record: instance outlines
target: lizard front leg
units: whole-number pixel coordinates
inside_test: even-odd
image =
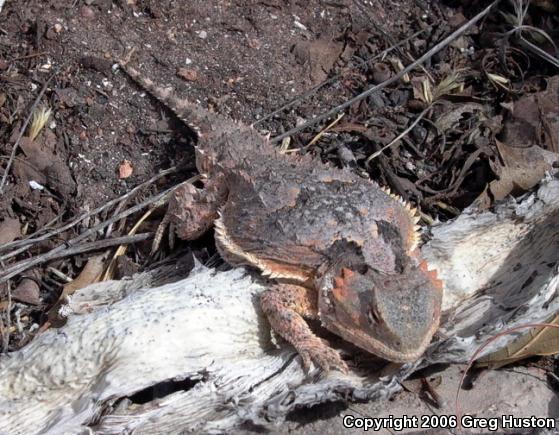
[[[345,373],[348,369],[346,364],[341,358],[338,352],[330,347],[312,332],[303,317],[312,318],[317,318],[317,296],[315,291],[301,286],[289,284],[276,284],[261,294],[259,302],[271,325],[272,329],[293,345],[301,356],[305,369],[309,370],[311,361],[326,371],[335,369]]]

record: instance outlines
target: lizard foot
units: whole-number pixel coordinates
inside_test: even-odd
[[[310,371],[311,361],[321,368],[323,370],[327,372],[331,370],[337,370],[343,373],[348,373],[348,366],[342,359],[337,351],[329,346],[321,339],[315,337],[296,344],[293,344],[302,358],[304,368],[307,372]]]

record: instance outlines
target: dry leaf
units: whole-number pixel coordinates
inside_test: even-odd
[[[90,257],[78,277],[63,287],[63,290],[57,301],[48,313],[48,318],[51,323],[55,322],[58,318],[58,311],[60,307],[65,301],[67,297],[71,295],[76,291],[86,286],[99,281],[103,271],[106,258],[106,254],[102,254],[96,256]]]
[[[13,218],[6,217],[0,224],[0,246],[11,242],[17,238],[21,236],[21,228],[19,220],[17,218]]]
[[[536,145],[525,148],[518,148],[509,146],[497,140],[496,144],[504,165],[495,167],[494,169],[499,178],[491,182],[475,201],[475,205],[479,208],[483,209],[490,205],[494,201],[498,201],[503,199],[510,195],[517,195],[529,190],[538,184],[547,171],[553,171],[555,163],[559,161],[559,155],[555,153],[545,150]]]
[[[85,266],[77,278],[64,286],[62,293],[66,296],[73,294],[77,290],[95,282],[97,282],[102,273],[105,259],[105,255],[97,255],[89,258]]]
[[[404,68],[404,66],[402,62],[399,58],[388,58],[391,63],[393,67],[398,73],[402,71]],[[406,84],[411,82],[410,77],[408,73],[405,73],[402,77],[402,81]]]
[[[557,5],[553,3],[555,2],[552,0],[532,0],[532,4],[541,8],[547,12],[551,12],[552,13],[557,11]]]
[[[490,368],[498,368],[516,361],[533,356],[540,356],[551,355],[559,353],[559,329],[551,327],[544,327],[540,328],[533,328],[501,350],[488,355],[476,361],[476,365],[486,366]],[[559,315],[556,315],[553,319],[544,323],[549,323],[559,325]]]
[[[38,285],[35,280],[27,278],[23,278],[21,281],[13,291],[11,295],[14,300],[32,305],[40,305],[41,301],[40,298],[40,289]]]
[[[64,197],[72,195],[75,190],[76,186],[65,158],[55,152],[58,141],[57,137],[50,129],[46,129],[41,136],[34,141],[27,137],[23,137],[20,142],[20,147],[26,156],[23,160],[19,159],[14,162],[14,174],[21,183],[27,184],[31,181],[35,181],[40,184],[45,185],[58,192]]]
[[[412,88],[414,100],[415,99],[419,100],[425,103],[429,103],[432,102],[432,95],[430,83],[428,78],[424,76],[414,77],[411,81]]]
[[[433,96],[430,82],[428,78],[427,78],[422,81],[422,96],[423,100],[427,103],[432,103],[433,99]]]
[[[486,116],[485,114],[486,110],[482,104],[470,102],[463,104],[449,104],[443,106],[445,111],[437,115],[435,119],[435,124],[440,131],[447,132],[447,131],[457,127],[464,116],[471,116],[476,114],[482,119]],[[415,87],[414,88],[414,97],[416,92]]]
[[[343,43],[335,41],[330,37],[325,36],[313,41],[300,41],[296,43],[292,50],[298,62],[306,67],[310,76],[312,83],[316,85],[322,82],[327,78],[330,71],[343,52]]]
[[[559,75],[548,79],[546,90],[524,96],[514,103],[511,113],[504,125],[504,132],[503,141],[513,147],[527,147],[533,145],[539,145],[548,150],[559,152]]]
[[[487,73],[488,78],[492,81],[497,83],[505,85],[510,83],[509,79],[500,75],[489,73]]]
[[[124,160],[119,166],[119,179],[125,179],[131,176],[133,172],[133,167],[130,161],[126,160]]]

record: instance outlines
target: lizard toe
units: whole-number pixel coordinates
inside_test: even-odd
[[[337,351],[326,344],[320,339],[318,339],[309,340],[302,343],[297,346],[297,349],[302,358],[305,370],[308,371],[310,366],[311,361],[326,372],[333,370],[337,370],[343,373],[348,373],[348,366],[342,359]]]

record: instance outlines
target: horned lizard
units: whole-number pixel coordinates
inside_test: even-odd
[[[268,139],[249,126],[231,120],[175,96],[171,88],[162,88],[143,76],[125,61],[120,61],[121,66],[130,77],[170,109],[197,133],[196,166],[206,180],[203,190],[190,185],[179,188],[170,202],[167,214],[179,237],[186,240],[195,239],[214,226],[216,243],[219,253],[230,265],[244,265],[258,269],[269,281],[269,288],[261,294],[260,304],[273,329],[296,348],[306,369],[313,362],[326,371],[333,369],[347,371],[347,365],[338,352],[313,333],[304,318],[316,318],[328,330],[367,351],[390,361],[405,362],[416,360],[422,355],[439,324],[442,293],[442,284],[435,271],[430,271],[418,248],[417,211],[388,190],[347,170],[331,167],[310,156],[289,156],[281,153]]]

